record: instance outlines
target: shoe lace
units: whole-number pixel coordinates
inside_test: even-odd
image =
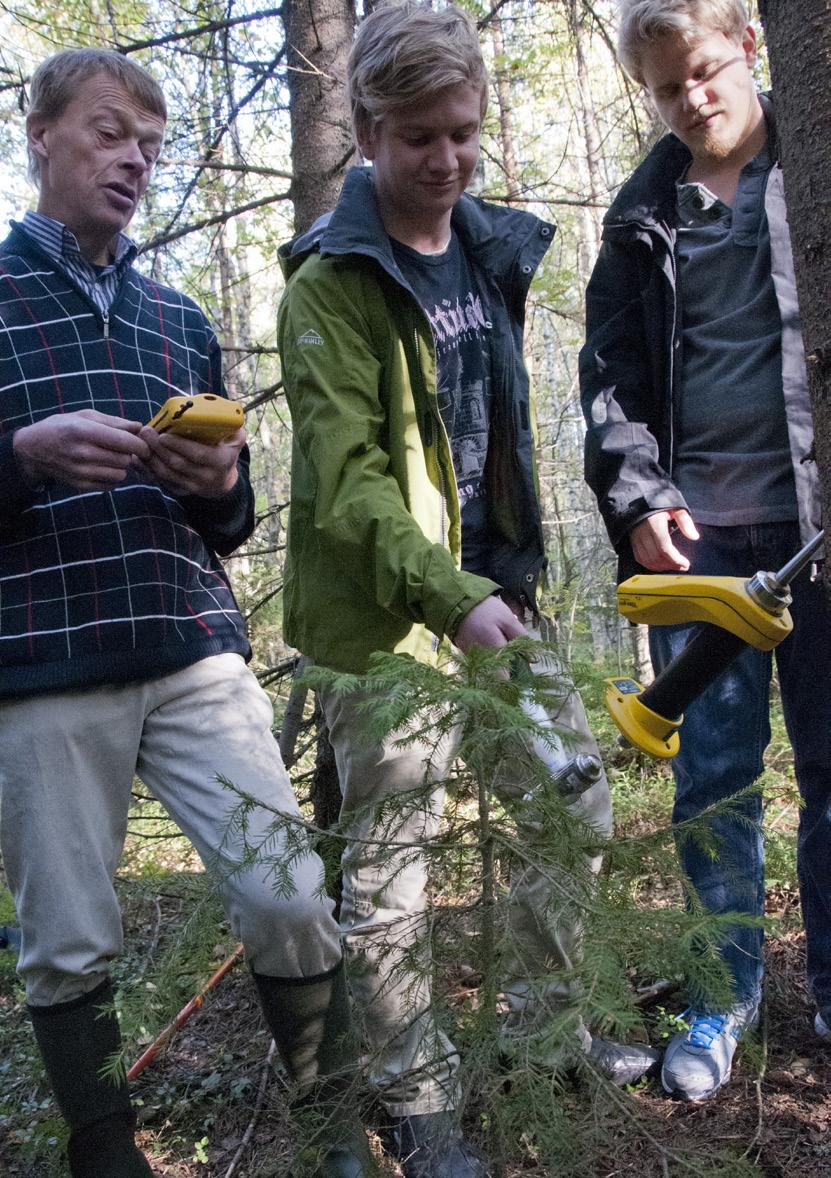
[[[711,1048],[714,1040],[725,1031],[729,1019],[728,1015],[710,1014],[689,1009],[680,1016],[690,1025],[686,1040],[693,1046],[707,1050]]]

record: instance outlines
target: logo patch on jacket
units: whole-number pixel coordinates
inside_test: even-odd
[[[297,338],[297,345],[310,345],[323,346],[325,342],[322,336],[315,329],[309,329]]]

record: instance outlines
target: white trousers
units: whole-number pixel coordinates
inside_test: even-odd
[[[316,855],[307,854],[292,863],[293,895],[275,895],[274,876],[260,863],[235,874],[217,864],[217,853],[239,862],[244,850],[240,833],[229,831],[228,817],[239,800],[216,779],[221,775],[276,810],[299,817],[299,809],[271,731],[272,704],[240,656],[229,653],[210,657],[172,674],[146,682],[84,691],[59,692],[0,703],[0,846],[23,933],[19,965],[30,1004],[40,1006],[69,1001],[97,986],[122,948],[122,923],[113,881],[123,847],[134,773],[161,801],[213,873],[235,936],[245,944],[248,961],[256,972],[270,976],[311,978],[333,969],[342,955],[331,900],[321,896],[322,865]],[[259,807],[250,814],[247,837],[254,845],[265,838],[273,815]],[[280,854],[280,837],[266,843],[269,856]]]

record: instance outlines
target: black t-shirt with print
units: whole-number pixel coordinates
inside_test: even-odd
[[[396,241],[391,242],[395,259],[431,324],[436,347],[438,404],[450,443],[461,508],[462,534],[462,563],[464,570],[486,574],[490,545],[487,504],[483,476],[487,454],[491,411],[491,355],[489,335],[492,326],[469,264],[454,231],[447,248],[442,254],[422,254]]]

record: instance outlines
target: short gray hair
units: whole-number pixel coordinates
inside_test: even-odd
[[[680,35],[685,42],[692,43],[707,31],[721,32],[730,39],[738,39],[749,23],[749,14],[744,0],[620,0],[619,13],[618,56],[622,65],[635,80],[642,84],[641,54],[646,46],[666,34]]]
[[[87,47],[62,50],[47,59],[38,66],[31,81],[27,119],[42,118],[52,121],[60,118],[76,94],[79,86],[94,76],[106,74],[119,83],[141,108],[167,121],[167,105],[161,88],[148,72],[128,58],[114,50]],[[29,176],[36,185],[40,182],[40,162],[36,154],[29,148]]]
[[[355,136],[370,130],[375,121],[395,109],[428,99],[448,88],[466,84],[481,90],[483,116],[487,105],[488,76],[475,27],[465,12],[451,4],[440,10],[432,10],[428,4],[407,0],[403,3],[386,4],[376,9],[361,23],[350,54],[347,69],[349,97]]]

